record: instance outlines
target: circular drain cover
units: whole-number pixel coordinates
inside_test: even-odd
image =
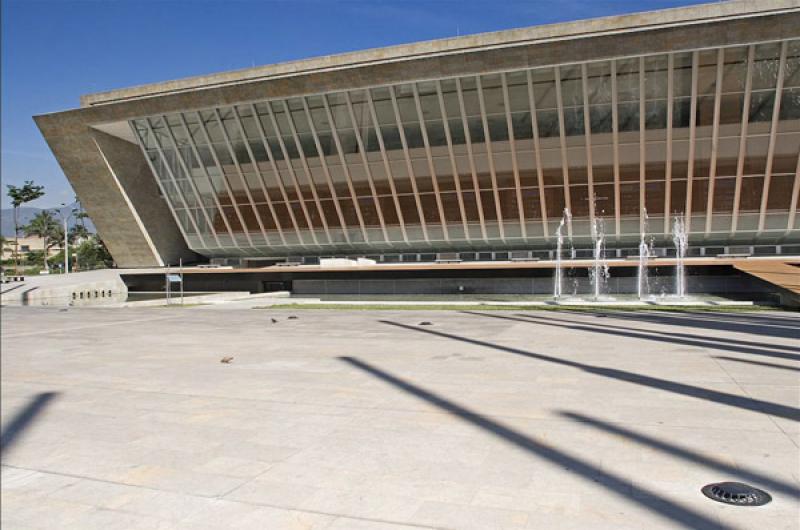
[[[704,486],[701,490],[704,495],[713,500],[723,503],[741,506],[760,506],[769,503],[772,499],[770,495],[766,492],[743,483],[735,482],[722,482],[720,483],[715,483]]]

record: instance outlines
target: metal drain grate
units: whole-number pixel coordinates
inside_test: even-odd
[[[743,483],[735,482],[722,482],[720,483],[715,483],[704,486],[701,490],[704,495],[711,499],[722,503],[740,506],[760,506],[769,503],[773,498],[766,492]]]

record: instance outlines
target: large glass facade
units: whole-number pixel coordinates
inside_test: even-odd
[[[572,211],[571,235],[578,241],[589,239],[592,218],[603,217],[611,244],[638,240],[641,231],[668,240],[672,216],[684,216],[693,241],[728,242],[778,239],[800,229],[796,213],[800,183],[800,41],[793,40],[565,65],[253,102],[137,119],[130,121],[162,190],[191,248],[208,256],[271,256],[381,250],[547,248],[566,207]]]

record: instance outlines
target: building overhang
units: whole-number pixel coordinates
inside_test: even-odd
[[[412,43],[312,58],[107,91],[81,96],[81,107],[87,107],[178,94],[191,91],[231,87],[251,83],[322,74],[329,74],[332,82],[337,78],[336,74],[345,71],[359,80],[375,85],[388,83],[377,74],[391,65],[433,63],[439,68],[427,70],[429,77],[439,78],[448,73],[455,75],[496,71],[522,66],[518,61],[527,59],[527,66],[541,66],[564,63],[563,57],[545,53],[545,46],[575,44],[579,41],[622,37],[626,35],[675,29],[688,29],[698,25],[739,22],[746,23],[750,19],[776,16],[796,12],[800,5],[796,0],[773,0],[758,2],[739,0],[646,12],[543,25]],[[488,61],[463,61],[463,55],[493,57]],[[675,42],[676,48],[659,48],[658,51],[674,51],[695,42]],[[410,79],[424,79],[425,70],[415,70]],[[577,62],[587,57],[573,57],[571,53],[569,58]],[[617,50],[609,50],[614,58],[620,55]],[[644,47],[637,46],[635,53],[640,54]],[[543,53],[529,53],[540,47]],[[518,56],[516,50],[526,50]],[[499,56],[503,59],[499,62],[493,59]]]
[[[150,266],[195,259],[167,207],[127,122],[133,119],[188,110],[196,110],[259,100],[328,93],[341,90],[383,86],[404,82],[482,74],[562,64],[771,41],[797,37],[800,26],[800,3],[796,0],[774,0],[762,3],[743,0],[511,30],[410,44],[297,61],[104,92],[82,97],[80,108],[33,117],[65,173],[118,263],[133,266]]]

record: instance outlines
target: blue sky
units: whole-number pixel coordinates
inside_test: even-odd
[[[47,195],[31,205],[48,208],[73,199],[73,192],[30,116],[78,107],[81,94],[302,58],[439,38],[587,18],[702,3],[695,0],[429,0],[425,1],[305,0],[287,1],[271,0],[2,0],[1,62],[2,100],[1,164],[3,187],[2,206],[8,207],[5,184],[19,184],[28,178],[46,186]]]

